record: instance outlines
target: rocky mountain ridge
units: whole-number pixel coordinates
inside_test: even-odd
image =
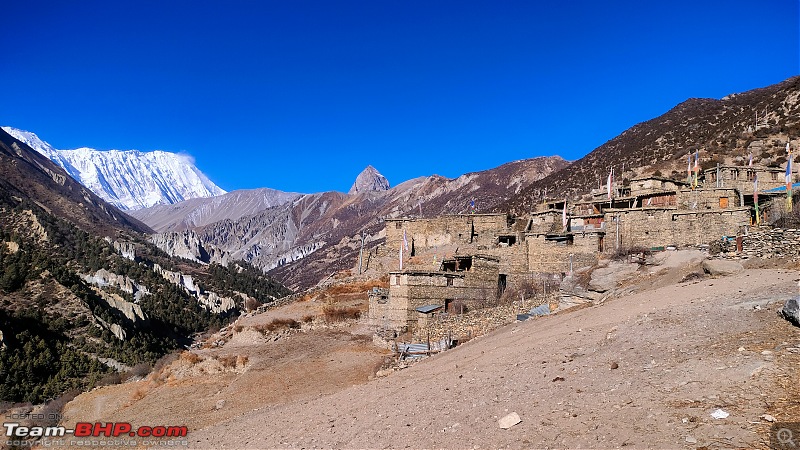
[[[372,166],[368,165],[357,177],[354,183],[348,193],[350,194],[354,194],[362,192],[377,191],[383,191],[388,190],[390,186],[388,180]]]

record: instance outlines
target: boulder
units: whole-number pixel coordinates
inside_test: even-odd
[[[732,275],[743,271],[744,269],[741,263],[734,261],[714,259],[708,259],[703,261],[702,265],[704,272],[708,273],[713,276],[723,276]]]
[[[619,284],[632,275],[638,270],[639,264],[617,263],[611,263],[608,267],[598,268],[592,272],[591,280],[588,285],[588,290],[602,293],[616,288]]]
[[[800,327],[800,297],[794,297],[786,301],[783,308],[777,313],[791,323],[796,326]]]

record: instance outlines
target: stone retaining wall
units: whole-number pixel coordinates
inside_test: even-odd
[[[464,314],[443,314],[430,321],[426,327],[415,329],[414,340],[418,342],[423,342],[430,336],[431,342],[450,337],[454,339],[464,340],[474,337],[483,335],[497,328],[515,321],[517,314],[528,313],[533,307],[553,301],[557,301],[557,296],[552,294],[547,296],[538,296],[525,302],[517,301],[510,304],[470,311]]]
[[[800,230],[796,229],[786,229],[774,228],[749,232],[743,239],[743,254],[752,257],[759,257],[767,259],[774,257],[783,257],[800,258]]]

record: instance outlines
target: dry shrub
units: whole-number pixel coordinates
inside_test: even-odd
[[[202,361],[204,359],[203,358],[195,353],[188,351],[183,351],[185,352],[181,353],[180,359],[181,359],[193,365],[198,363]]]
[[[360,317],[361,313],[360,309],[356,307],[340,307],[338,306],[328,305],[323,308],[323,313],[327,321],[332,322],[339,322],[351,319],[357,319]]]
[[[256,299],[252,297],[248,297],[245,301],[244,304],[245,310],[249,312],[255,310],[260,306],[261,306],[261,303],[256,300]]]
[[[140,400],[144,398],[146,394],[145,389],[144,389],[140,387],[132,394],[131,401],[134,402]]]
[[[151,372],[154,375],[150,378],[156,381],[161,381],[166,380],[169,374],[167,368],[171,364],[177,360],[182,357],[182,353],[177,352],[179,351],[175,351],[166,355],[161,358],[155,363]]]
[[[315,317],[315,315],[311,314],[306,314],[308,315],[304,315],[301,320],[304,323],[309,323],[313,321]]]
[[[72,389],[67,391],[60,396],[46,404],[38,414],[38,417],[42,417],[45,422],[41,422],[37,421],[37,425],[44,426],[57,426],[59,421],[58,418],[61,417],[64,406],[71,401],[82,392],[78,389]]]
[[[500,304],[509,304],[515,301],[519,301],[523,299],[528,300],[532,299],[540,293],[541,289],[540,283],[528,279],[526,279],[509,285],[502,294],[498,302]]]
[[[123,380],[123,375],[117,372],[113,372],[104,376],[97,382],[97,386],[104,386],[120,384]]]
[[[253,329],[265,335],[270,332],[283,329],[300,329],[300,323],[294,319],[286,318],[276,318],[265,324],[261,324],[253,326]]]
[[[217,358],[218,360],[224,368],[235,368],[237,364],[237,358],[239,358],[235,355],[222,355]]]
[[[152,369],[150,365],[145,362],[141,362],[132,367],[132,368],[123,375],[123,381],[127,381],[133,378],[142,378],[148,375]]]
[[[237,324],[233,329],[235,333],[239,333],[243,331],[243,325],[239,324]]]

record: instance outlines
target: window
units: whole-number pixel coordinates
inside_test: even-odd
[[[722,208],[728,208],[729,200],[727,197],[720,197],[719,200],[719,207]]]
[[[778,178],[778,173],[776,172],[772,172],[771,175],[771,179],[772,181],[776,181]]]
[[[498,239],[499,244],[503,245],[504,244],[508,246],[513,246],[516,242],[516,236],[510,235],[506,235],[504,236],[499,236]]]
[[[499,274],[498,279],[498,296],[501,296],[504,292],[506,288],[507,284],[507,275],[505,274]]]
[[[402,222],[398,222],[400,221],[396,222],[396,229],[401,229],[402,227]]]
[[[731,169],[731,179],[733,180],[737,180],[739,175],[739,171],[737,169],[733,169],[732,171]]]

